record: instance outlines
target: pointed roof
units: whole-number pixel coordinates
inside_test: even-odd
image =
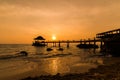
[[[37,36],[39,37],[34,38],[34,40],[46,40],[41,36]]]

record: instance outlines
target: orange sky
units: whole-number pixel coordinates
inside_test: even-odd
[[[0,0],[0,43],[4,44],[4,43],[8,44],[6,43],[32,43],[34,37],[41,35],[47,39],[47,40],[51,40],[51,36],[56,34],[57,40],[77,40],[87,38],[92,38],[99,32],[106,31],[118,28],[120,28],[120,0]]]

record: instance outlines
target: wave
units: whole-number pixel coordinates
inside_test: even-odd
[[[59,57],[63,57],[67,56],[72,55],[72,53],[62,54],[64,53],[60,54],[42,54],[38,55],[38,54],[26,57],[27,56],[21,55],[15,55],[17,54],[13,55],[2,55],[0,56],[0,60],[8,59],[17,58],[23,57],[28,58],[52,58]]]
[[[42,57],[44,58],[48,58],[59,57],[63,57],[67,56],[72,55],[72,53],[69,53],[65,54],[55,54]]]
[[[18,57],[23,57],[23,55],[1,55],[0,58],[0,60],[5,59],[17,58]]]

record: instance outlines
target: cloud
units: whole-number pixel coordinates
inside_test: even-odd
[[[0,0],[0,27],[3,30],[7,29],[9,33],[9,30],[14,32],[13,30],[20,30],[20,32],[23,30],[27,32],[27,31],[32,33],[33,32],[38,34],[40,30],[44,30],[39,33],[43,33],[49,34],[47,33],[56,33],[60,35],[61,33],[65,33],[67,37],[69,34],[67,33],[71,33],[73,29],[76,32],[74,32],[70,35],[76,35],[83,34],[87,36],[92,36],[90,35],[94,33],[95,33],[99,32],[103,30],[106,30],[114,28],[119,28],[120,24],[119,22],[120,20],[120,10],[120,0],[77,0]],[[106,27],[106,26],[110,26],[111,27]],[[91,30],[91,34],[90,33]]]
[[[109,7],[116,5],[120,5],[119,4],[120,1],[118,0],[113,1],[113,0],[84,0],[85,1],[81,0],[73,0],[75,1],[71,0],[0,0],[0,4],[1,4],[0,6],[1,14],[3,13],[5,15],[21,15],[19,16],[23,15],[28,16],[28,15],[32,16],[36,16],[47,17],[47,18],[52,17],[60,17],[58,16],[63,17],[61,16],[66,17],[77,17],[81,16],[85,17],[85,16],[89,17],[86,15],[94,15],[98,14],[103,11],[109,9]]]

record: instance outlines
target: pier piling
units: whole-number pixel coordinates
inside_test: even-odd
[[[92,44],[90,42],[90,38],[88,38],[89,44]]]
[[[67,40],[67,48],[69,48],[69,40]]]
[[[58,46],[61,47],[60,42],[59,40]]]

